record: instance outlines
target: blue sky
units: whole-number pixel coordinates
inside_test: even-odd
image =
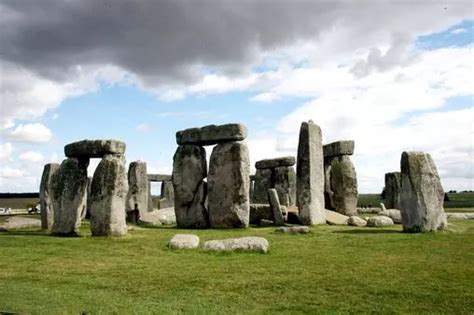
[[[225,61],[206,61],[205,53],[196,66],[188,61],[190,77],[182,79],[180,74],[164,76],[160,73],[150,75],[148,69],[133,70],[124,62],[83,61],[56,67],[59,74],[64,71],[64,77],[47,73],[42,67],[29,60],[3,59],[2,77],[18,77],[18,82],[11,78],[2,83],[2,115],[0,192],[37,191],[43,163],[62,161],[64,145],[77,140],[111,138],[127,142],[127,163],[139,159],[147,161],[150,172],[171,173],[173,152],[176,148],[175,132],[186,128],[234,122],[244,123],[249,129],[248,140],[252,164],[259,159],[295,154],[300,122],[312,119],[322,127],[325,142],[347,139],[356,139],[356,152],[353,158],[358,175],[360,192],[378,192],[382,190],[384,173],[398,169],[401,151],[406,150],[423,150],[433,155],[446,190],[474,189],[473,150],[473,99],[472,86],[474,26],[473,16],[460,10],[442,21],[423,17],[419,22],[407,7],[396,6],[396,10],[405,10],[405,25],[395,20],[387,22],[387,29],[368,31],[356,18],[348,25],[340,23],[326,29],[316,24],[318,36],[293,34],[266,47],[263,42],[256,48],[251,45],[252,58],[247,58],[248,50],[240,49],[245,56],[226,56]],[[3,41],[17,50],[23,49],[14,36]],[[360,38],[360,42],[341,44],[349,37]],[[228,45],[247,45],[237,39]],[[31,86],[19,86],[20,82],[31,82]],[[97,160],[89,167],[92,173]],[[255,33],[263,32],[256,25]]]

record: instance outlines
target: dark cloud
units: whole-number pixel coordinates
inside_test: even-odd
[[[409,27],[415,21],[421,26],[426,19],[435,19],[422,16],[431,13],[461,15],[467,3],[444,10],[444,5],[427,3],[431,11],[415,12],[421,8],[409,4],[337,1],[243,1],[143,0],[44,0],[38,1],[6,0],[1,2],[1,14],[0,53],[3,59],[20,65],[45,77],[59,81],[66,81],[76,66],[112,64],[130,71],[149,84],[185,82],[197,77],[196,66],[208,67],[226,72],[240,71],[252,63],[261,51],[266,51],[307,39],[316,40],[321,33],[342,22],[355,28],[357,36],[346,40],[358,40],[360,36],[384,27],[391,28]],[[413,22],[404,25],[402,19],[406,18]],[[417,19],[412,18],[417,15],[422,15]]]

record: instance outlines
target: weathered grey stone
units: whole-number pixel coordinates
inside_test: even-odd
[[[352,155],[354,152],[354,141],[350,140],[344,140],[342,141],[337,141],[323,146],[324,158],[329,157],[331,157],[343,155]]]
[[[249,223],[249,173],[250,167],[248,147],[244,142],[230,142],[228,143],[221,143],[214,147],[210,159],[208,179],[209,190],[208,197],[209,216],[210,226],[214,228],[228,228],[247,227]]]
[[[259,222],[263,219],[268,220],[272,220],[273,216],[271,208],[269,204],[259,204],[251,203],[249,207],[250,209],[250,216],[249,223],[252,224],[259,224]]]
[[[66,157],[77,157],[100,158],[105,155],[112,154],[121,155],[125,153],[126,146],[124,142],[116,140],[83,140],[77,142],[71,143],[65,146],[64,151]]]
[[[250,181],[255,181],[255,175],[250,175],[249,178],[250,176]]]
[[[156,211],[158,216],[158,220],[164,225],[172,225],[176,224],[176,219],[174,206],[169,208],[164,208]]]
[[[201,145],[211,145],[225,142],[238,141],[244,140],[247,136],[247,130],[246,126],[239,124],[226,124],[224,125],[211,125],[205,126],[201,128],[192,128],[183,130],[176,133],[176,140],[178,145],[190,144]]]
[[[198,247],[200,242],[200,238],[196,235],[190,234],[177,234],[169,241],[168,246],[173,249],[193,249]]]
[[[268,199],[273,216],[273,221],[275,225],[282,225],[284,224],[284,220],[283,216],[281,212],[279,199],[278,196],[276,189],[269,189],[268,192]]]
[[[326,223],[324,211],[324,175],[323,160],[322,137],[320,126],[310,122],[303,122],[300,129],[297,159],[297,203],[299,210],[299,219],[304,225],[322,224]]]
[[[209,217],[208,212],[205,206],[205,202],[207,193],[207,184],[203,181],[207,174],[207,170],[206,153],[203,147],[192,145],[179,145],[173,159],[173,179],[176,221],[179,228],[207,228],[209,225]]]
[[[273,188],[272,169],[257,169],[255,176],[253,196],[252,203],[267,203],[267,199],[268,199],[267,195],[268,189]]]
[[[149,174],[147,175],[148,181],[155,182],[171,181],[172,179],[172,175],[160,174]]]
[[[443,208],[444,192],[438,174],[436,167],[430,155],[420,152],[403,152],[401,159],[401,186],[400,201],[403,230],[406,232],[421,232],[446,229],[447,225],[446,215]]]
[[[129,212],[134,210],[138,210],[141,215],[148,212],[148,199],[149,197],[147,173],[147,166],[146,162],[140,161],[135,161],[130,163],[128,171],[128,193],[126,207],[126,211]]]
[[[280,227],[275,230],[277,232],[279,232],[291,234],[306,234],[310,232],[310,230],[308,226],[293,226],[289,227]]]
[[[366,226],[367,224],[367,222],[363,219],[357,216],[350,216],[348,220],[348,225],[353,226]]]
[[[401,215],[401,211],[397,209],[387,209],[379,212],[379,215],[381,215],[389,217],[393,220],[395,224],[401,224],[402,222]]]
[[[52,181],[53,174],[59,169],[59,164],[55,163],[49,163],[44,166],[42,177],[41,179],[39,196],[40,198],[41,220],[41,225],[42,229],[50,229],[52,226],[54,218],[54,212],[52,202]]]
[[[42,224],[41,220],[20,216],[12,216],[7,218],[4,222],[0,224],[0,232],[4,231],[8,231],[17,229],[32,228],[40,228]]]
[[[381,210],[378,208],[357,208],[357,212],[362,214],[363,213],[368,213],[379,214],[377,213]]]
[[[253,202],[254,198],[254,185],[255,183],[253,179],[252,181],[252,177],[250,177],[249,188],[249,197],[251,202]]]
[[[69,236],[77,235],[81,222],[81,212],[86,203],[87,175],[87,168],[89,163],[89,159],[66,158],[61,164],[57,170],[53,175],[51,180],[52,184],[52,197],[54,213],[54,219],[52,229],[52,234],[58,235]]]
[[[380,227],[387,226],[395,224],[394,223],[392,219],[386,216],[372,216],[374,217],[370,217],[367,221],[367,226],[370,227]]]
[[[330,210],[325,209],[324,211],[325,213],[326,219],[326,223],[332,225],[347,225],[349,217],[345,215],[343,215],[337,212]]]
[[[270,226],[275,225],[274,221],[271,220],[261,219],[259,225],[262,226]]]
[[[295,171],[293,167],[284,167],[277,167],[272,170],[273,187],[277,190],[280,201],[282,205],[289,206],[296,205],[296,175]]]
[[[111,155],[105,155],[95,170],[92,181],[91,190],[90,228],[93,236],[121,236],[126,235],[127,231],[125,207],[127,199],[128,187],[127,172],[125,166],[125,160],[123,156]]]
[[[261,169],[274,168],[284,166],[291,166],[295,165],[296,161],[294,157],[292,156],[285,156],[287,157],[282,157],[270,159],[266,159],[258,161],[254,164],[256,169]]]
[[[456,219],[473,220],[474,218],[474,213],[446,213],[447,218],[450,219]]]
[[[174,207],[174,194],[173,183],[170,181],[163,181],[161,184],[161,191],[160,208],[165,208]]]
[[[349,156],[344,155],[343,155],[325,159],[325,194],[326,208],[333,210],[345,215],[351,216],[357,214],[357,200],[358,196],[357,183],[357,178],[354,166]]]
[[[90,218],[90,197],[91,189],[92,177],[88,177],[87,180],[86,197],[86,202],[82,210],[81,215],[81,220],[88,219]]]
[[[235,238],[219,240],[212,240],[208,241],[203,244],[203,249],[206,251],[255,251],[265,253],[268,251],[269,245],[268,241],[264,238],[260,237],[242,237],[240,238]]]
[[[150,212],[154,211],[153,202],[153,197],[151,193],[151,182],[149,181],[147,185],[148,200],[147,205],[148,203],[148,212]]]
[[[400,209],[400,204],[399,200],[401,188],[401,174],[402,173],[398,172],[385,173],[385,198],[384,203],[387,208],[394,209]]]

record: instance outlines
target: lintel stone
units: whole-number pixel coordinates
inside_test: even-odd
[[[72,158],[76,157],[77,158],[83,157],[94,158],[101,158],[105,155],[109,154],[116,155],[122,155],[125,153],[126,145],[125,143],[121,141],[108,139],[109,140],[86,140],[88,139],[67,144],[64,148],[65,156]]]
[[[211,125],[205,126],[201,128],[192,128],[179,131],[176,134],[176,138],[177,144],[182,145],[186,144],[203,145],[212,145],[225,142],[238,141],[244,140],[247,136],[247,129],[245,125],[241,124],[237,124],[233,124],[217,125]]]

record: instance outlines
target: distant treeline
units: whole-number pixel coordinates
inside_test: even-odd
[[[39,193],[0,193],[0,198],[39,198]]]

